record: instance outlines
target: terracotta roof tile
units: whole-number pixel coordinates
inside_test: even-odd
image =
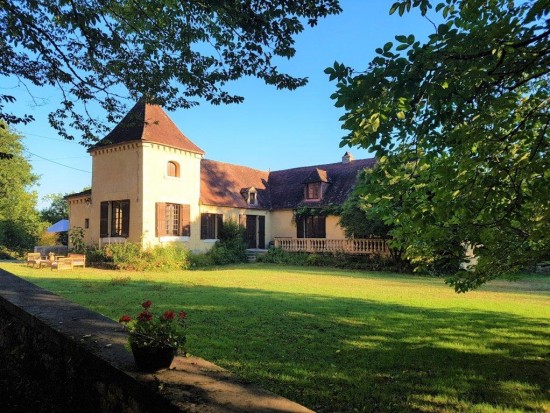
[[[270,204],[268,193],[266,186],[269,175],[267,171],[262,171],[247,167],[204,159],[201,159],[201,204],[242,208],[249,208],[254,206],[249,205],[246,200],[241,191],[254,187],[257,192],[257,201],[256,208],[265,209],[269,209]]]
[[[224,206],[242,208],[249,208],[244,195],[251,186],[257,190],[258,203],[257,208],[266,209],[293,209],[303,205],[318,207],[329,205],[340,205],[347,199],[354,187],[357,175],[362,169],[374,167],[375,159],[354,160],[348,163],[339,163],[302,167],[278,171],[269,172],[256,170],[251,168],[203,159],[201,163],[201,203],[209,205]],[[304,182],[324,182],[328,185],[321,201],[304,201]]]
[[[143,99],[136,104],[113,130],[104,138],[91,148],[91,150],[101,147],[139,140],[158,143],[168,146],[203,155],[204,151],[188,139],[178,128],[160,106],[146,103]]]

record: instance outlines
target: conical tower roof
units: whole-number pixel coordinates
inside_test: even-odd
[[[95,149],[107,146],[136,141],[144,141],[157,143],[195,153],[203,155],[205,152],[186,137],[178,128],[166,113],[160,106],[146,103],[144,99],[141,99],[109,134],[90,149]]]

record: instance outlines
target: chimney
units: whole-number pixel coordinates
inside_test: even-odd
[[[356,159],[354,157],[351,153],[347,152],[346,152],[342,158],[342,163],[346,164],[351,162],[352,161]]]

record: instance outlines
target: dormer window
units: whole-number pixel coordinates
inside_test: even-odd
[[[330,183],[328,176],[326,171],[318,168],[313,169],[302,183],[304,184],[304,199],[307,201],[320,201],[327,188]]]
[[[180,175],[180,170],[179,165],[177,162],[173,161],[169,161],[167,164],[167,176],[172,177],[179,177]]]
[[[306,184],[306,199],[311,200],[316,200],[320,199],[321,191],[321,182],[313,182],[315,183],[310,183]]]
[[[246,201],[248,205],[253,206],[257,205],[257,200],[258,202],[257,196],[257,192],[256,188],[252,187],[248,187],[246,188],[242,188],[240,192],[243,197]]]

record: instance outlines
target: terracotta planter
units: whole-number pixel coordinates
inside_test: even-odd
[[[146,372],[154,372],[163,369],[169,368],[176,354],[177,349],[170,347],[137,347],[132,345],[131,348],[137,368],[141,371]]]

